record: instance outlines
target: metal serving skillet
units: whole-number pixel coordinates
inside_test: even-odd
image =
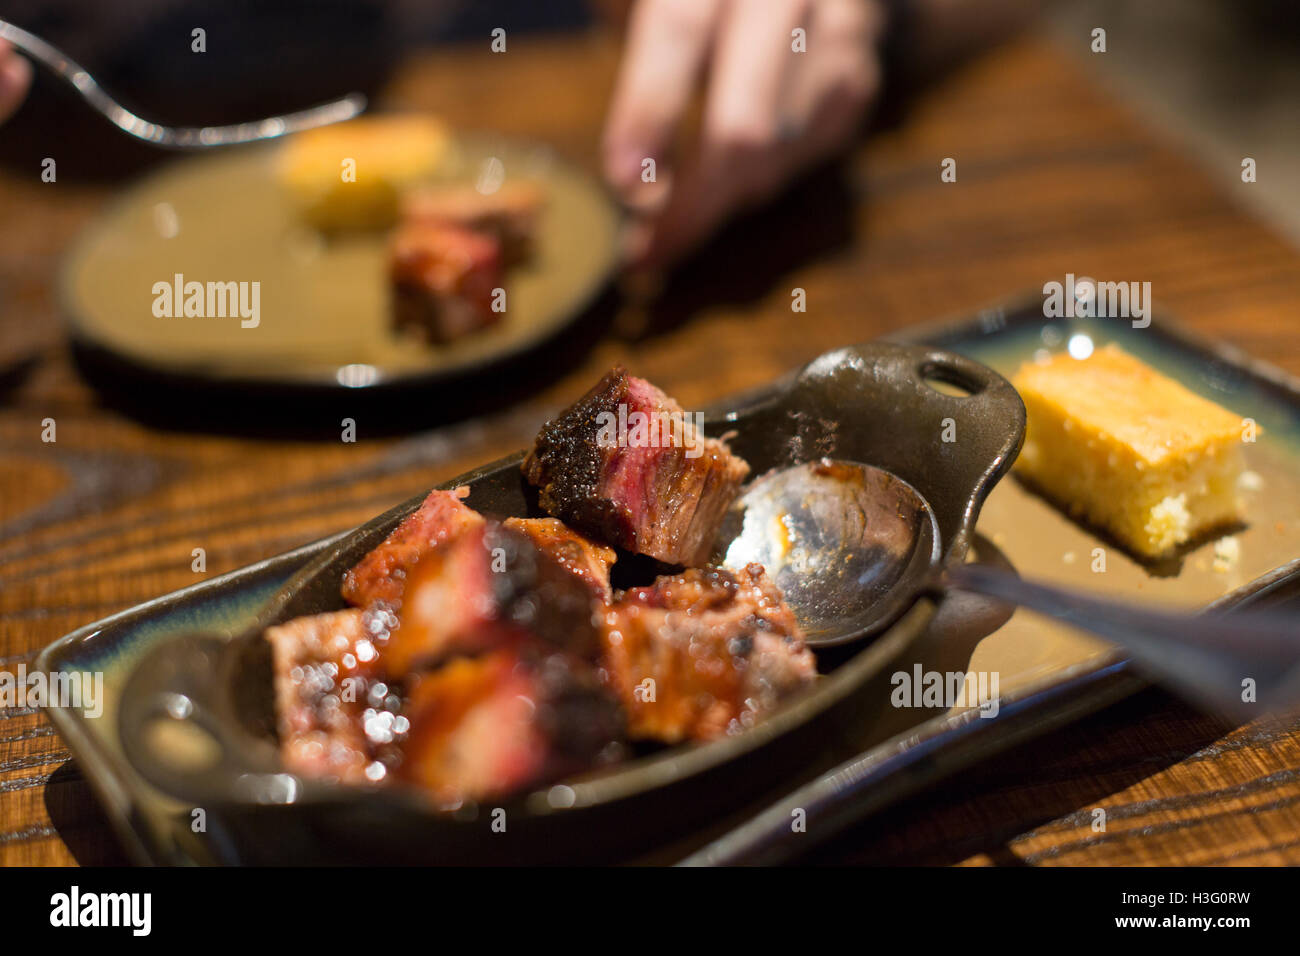
[[[361,526],[307,565],[268,603],[255,626],[233,639],[205,633],[176,638],[153,650],[134,669],[123,692],[119,720],[127,759],[137,771],[167,794],[204,810],[217,857],[249,863],[366,862],[571,862],[612,859],[655,845],[722,815],[805,767],[837,730],[862,717],[888,689],[886,667],[926,629],[936,607],[923,596],[874,641],[818,652],[819,682],[752,729],[714,742],[666,748],[606,770],[456,813],[435,812],[419,791],[395,786],[375,791],[316,782],[283,771],[276,750],[269,648],[260,635],[265,627],[294,617],[340,609],[340,577],[421,503],[422,495]],[[793,375],[740,402],[705,411],[709,434],[733,433],[731,445],[758,474],[826,456],[856,460],[888,470],[916,488],[935,509],[945,561],[964,560],[983,499],[1012,463],[1023,439],[1025,415],[1019,396],[1006,380],[981,364],[947,351],[873,342],[826,353]],[[496,516],[540,514],[519,472],[520,453],[456,478],[440,487],[470,486],[469,506]]]

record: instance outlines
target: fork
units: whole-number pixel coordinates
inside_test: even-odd
[[[199,127],[172,127],[150,122],[128,110],[111,97],[85,69],[42,38],[0,19],[0,36],[45,66],[77,90],[86,101],[121,130],[138,139],[163,148],[183,150],[197,150],[261,141],[350,119],[360,114],[366,107],[366,97],[356,92],[336,100],[300,111],[237,124]]]

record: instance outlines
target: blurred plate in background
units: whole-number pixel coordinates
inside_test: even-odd
[[[277,144],[182,160],[135,185],[84,234],[65,262],[60,291],[76,344],[112,361],[115,371],[250,388],[263,385],[298,393],[450,383],[485,374],[559,336],[601,292],[615,270],[619,213],[598,182],[540,145],[506,141],[488,136],[459,136],[438,180],[472,183],[489,160],[499,160],[506,179],[538,182],[546,194],[533,260],[506,274],[507,309],[501,325],[440,348],[396,338],[390,331],[385,233],[357,233],[326,239],[304,224],[274,174]],[[179,274],[188,282],[260,282],[260,322],[245,329],[237,317],[155,317],[153,286]]]

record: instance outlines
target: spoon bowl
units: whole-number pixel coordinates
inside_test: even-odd
[[[723,529],[724,540],[734,531],[724,550],[723,564],[736,569],[750,563],[761,563],[782,592],[800,622],[810,647],[832,646],[875,633],[896,619],[916,597],[915,582],[928,576],[941,557],[939,528],[933,510],[918,491],[901,479],[880,468],[824,459],[768,473],[749,487]]]

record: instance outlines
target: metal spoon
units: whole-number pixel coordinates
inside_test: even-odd
[[[1256,610],[1194,615],[1155,611],[1026,580],[1005,571],[974,564],[947,566],[942,559],[938,525],[931,507],[913,487],[886,471],[854,462],[822,460],[776,471],[754,482],[740,500],[723,564],[736,568],[753,561],[764,565],[785,595],[814,648],[859,640],[886,627],[920,596],[955,589],[977,592],[1056,618],[1122,645],[1147,675],[1202,704],[1245,718],[1300,702],[1300,621],[1293,615]],[[1245,693],[1248,679],[1254,682],[1254,698]]]
[[[237,124],[200,127],[171,127],[150,122],[128,110],[113,99],[85,69],[45,40],[1,19],[0,36],[46,67],[77,90],[86,101],[123,131],[136,138],[164,148],[183,149],[203,149],[241,144],[269,139],[350,119],[365,111],[366,98],[355,92],[337,100],[300,111]]]

